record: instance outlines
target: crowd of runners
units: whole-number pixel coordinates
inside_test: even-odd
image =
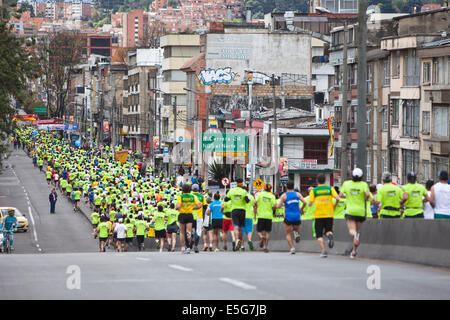
[[[148,237],[154,238],[160,251],[174,251],[179,238],[182,253],[200,252],[199,243],[202,238],[203,251],[226,251],[231,236],[233,251],[255,250],[252,236],[255,228],[259,238],[259,248],[268,253],[273,222],[283,223],[290,254],[295,254],[294,242],[300,242],[299,226],[302,220],[313,219],[313,233],[321,250],[320,257],[327,257],[327,248],[334,247],[333,228],[334,219],[345,218],[353,243],[350,258],[355,258],[359,244],[361,226],[366,219],[407,218],[420,218],[437,219],[450,218],[450,189],[448,171],[441,171],[438,182],[428,181],[425,186],[416,182],[416,173],[410,172],[407,177],[407,184],[401,187],[392,182],[391,173],[383,173],[383,184],[370,185],[363,181],[363,171],[356,167],[352,173],[352,179],[344,182],[340,188],[326,185],[325,174],[317,175],[317,186],[309,189],[306,197],[302,196],[292,181],[288,182],[283,193],[274,195],[271,184],[266,184],[262,191],[252,196],[242,179],[237,179],[237,186],[224,194],[208,192],[202,184],[180,183],[176,176],[165,177],[162,172],[157,172],[150,166],[144,167],[140,161],[131,157],[123,164],[115,160],[112,150],[84,150],[70,145],[55,133],[38,131],[28,127],[17,128],[15,143],[27,150],[35,166],[45,173],[48,184],[70,199],[75,212],[80,209],[80,202],[84,201],[92,211],[91,218],[93,229],[93,237],[99,239],[99,249],[102,253],[108,248],[120,251],[129,251],[131,246],[144,251],[144,240]]]

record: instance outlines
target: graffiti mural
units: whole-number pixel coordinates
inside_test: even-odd
[[[226,67],[228,68],[223,68],[213,69],[209,68],[205,70],[203,70],[199,73],[198,78],[203,85],[208,86],[212,85],[213,84],[229,84],[234,81],[236,77],[240,77],[236,73],[232,72],[230,67]]]

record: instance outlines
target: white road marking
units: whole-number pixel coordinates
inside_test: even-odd
[[[189,272],[193,271],[193,269],[184,267],[183,266],[175,265],[169,265],[169,267],[177,270]]]
[[[150,261],[150,259],[146,258],[141,258],[140,257],[136,258],[137,260],[146,261]]]
[[[34,219],[33,215],[32,214],[31,206],[28,206],[29,212],[29,213],[33,227],[33,233],[35,241],[38,242],[38,240],[36,230]]]
[[[245,283],[234,279],[226,278],[220,278],[219,280],[233,285],[237,287],[241,288],[245,290],[256,290],[256,287]]]

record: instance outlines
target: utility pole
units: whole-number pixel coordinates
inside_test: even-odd
[[[358,23],[358,102],[357,123],[358,121],[357,132],[358,137],[357,141],[358,145],[357,154],[357,166],[366,173],[366,179],[367,177],[367,139],[366,141],[367,133],[367,123],[366,90],[367,92],[366,83],[367,70],[366,49],[367,36],[366,32],[367,28],[367,22],[366,13],[368,0],[359,0]]]
[[[272,83],[273,99],[273,112],[274,118],[273,123],[274,121],[275,141],[274,145],[275,149],[275,160],[276,168],[278,168],[279,159],[278,156],[279,152],[278,147],[278,142],[277,121],[277,112],[276,101],[275,80],[275,76],[276,75],[272,74],[272,80],[271,78]],[[279,170],[277,169],[274,176],[275,192],[279,191],[280,177]]]
[[[347,61],[348,63],[347,54],[347,20],[344,23],[344,36],[343,59],[342,92],[342,107],[341,130],[340,128],[341,136],[341,184],[347,179],[348,157],[347,149],[348,143],[348,139],[347,135],[348,125],[347,121],[348,105],[348,68]]]

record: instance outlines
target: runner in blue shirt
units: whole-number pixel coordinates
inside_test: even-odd
[[[213,233],[213,242],[215,246],[215,252],[219,251],[218,236],[219,238],[219,230],[222,230],[223,220],[223,213],[219,212],[221,211],[222,202],[220,200],[220,195],[221,194],[218,193],[214,194],[214,200],[208,207],[206,211],[206,215],[211,216],[212,219],[211,222]]]

